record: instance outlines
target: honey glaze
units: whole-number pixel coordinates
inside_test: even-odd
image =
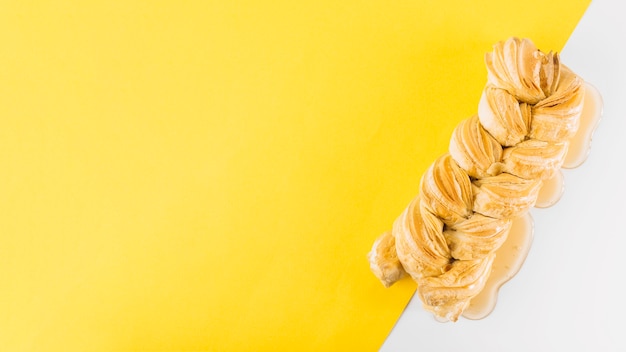
[[[472,299],[469,306],[462,314],[465,318],[475,320],[484,318],[492,312],[496,305],[498,292],[501,286],[515,276],[520,269],[530,249],[533,237],[533,221],[530,214],[514,219],[512,227],[505,242],[496,252],[496,257],[493,264],[491,273],[482,291]],[[601,119],[603,103],[598,90],[590,84],[586,83],[583,108],[581,113],[579,130],[571,140],[563,166],[565,168],[574,168],[580,166],[586,159],[589,153],[593,133]],[[560,198],[564,191],[563,173],[559,171],[550,179],[544,181],[536,202],[535,207],[544,208],[554,205]]]
[[[585,83],[585,88],[584,101],[580,119],[580,125],[578,131],[571,140],[565,160],[562,167],[569,169],[578,167],[587,159],[590,149],[593,134],[602,116],[603,106],[603,102],[599,91],[589,83]]]
[[[493,310],[496,304],[498,292],[501,286],[512,278],[520,269],[530,249],[533,237],[533,220],[529,213],[514,220],[507,239],[497,251],[492,267],[492,271],[482,291],[472,299],[468,308],[466,308],[462,315],[466,318],[475,320],[484,318]]]
[[[563,174],[559,169],[552,178],[543,181],[534,207],[541,208],[546,208],[551,206],[558,202],[564,192],[564,178]]]

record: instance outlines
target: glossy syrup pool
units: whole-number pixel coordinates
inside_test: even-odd
[[[520,269],[530,249],[533,237],[533,221],[530,213],[514,220],[512,227],[504,244],[497,250],[491,273],[481,293],[472,299],[468,308],[464,311],[463,316],[468,319],[482,319],[491,313],[495,307],[500,287],[516,275]],[[593,134],[601,118],[602,112],[602,100],[598,91],[591,84],[586,84],[584,103],[580,119],[580,126],[576,135],[572,139],[563,166],[565,168],[574,168],[580,166],[588,157]],[[543,208],[553,205],[559,200],[564,191],[563,175],[560,170],[550,179],[545,181],[538,195],[536,207]]]

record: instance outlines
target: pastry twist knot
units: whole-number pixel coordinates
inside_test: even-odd
[[[421,179],[419,193],[393,224],[393,229],[385,233],[376,240],[368,256],[372,271],[387,288],[408,273],[418,283],[417,292],[425,307],[439,317],[455,321],[469,305],[471,299],[481,291],[490,273],[496,251],[507,238],[513,219],[527,212],[535,203],[543,181],[552,177],[562,166],[570,140],[578,129],[584,94],[584,82],[568,68],[560,63],[558,53],[541,53],[529,39],[512,38],[494,45],[492,52],[486,54],[485,61],[488,73],[488,79],[478,106],[478,114],[463,121],[456,127],[452,135],[448,152],[437,159],[428,169]]]

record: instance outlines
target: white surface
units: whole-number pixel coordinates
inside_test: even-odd
[[[623,222],[626,218],[626,70],[626,19],[622,2],[615,0],[594,0],[561,53],[562,61],[582,77],[600,90],[604,101],[604,114],[593,140],[590,156],[582,166],[573,170],[565,170],[565,194],[555,206],[545,209],[533,209],[531,213],[535,221],[535,233],[534,242],[526,261],[518,275],[502,287],[494,312],[485,319],[477,321],[461,319],[456,323],[438,323],[422,308],[419,299],[412,299],[380,351],[570,351],[626,351],[626,259],[623,254],[626,247],[626,229]]]

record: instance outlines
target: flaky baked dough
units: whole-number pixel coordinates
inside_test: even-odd
[[[506,239],[513,219],[525,213],[535,204],[542,181],[552,177],[563,164],[570,139],[578,129],[584,94],[584,82],[568,68],[560,63],[558,53],[543,53],[528,39],[512,38],[494,45],[493,52],[486,54],[485,60],[488,72],[488,80],[478,107],[478,114],[460,123],[454,131],[450,142],[449,151],[434,162],[422,177],[419,194],[394,223],[392,231],[386,232],[376,240],[368,256],[372,271],[387,288],[408,273],[417,283],[417,292],[425,308],[441,318],[456,321],[476,295],[482,290],[489,275],[496,251]]]

